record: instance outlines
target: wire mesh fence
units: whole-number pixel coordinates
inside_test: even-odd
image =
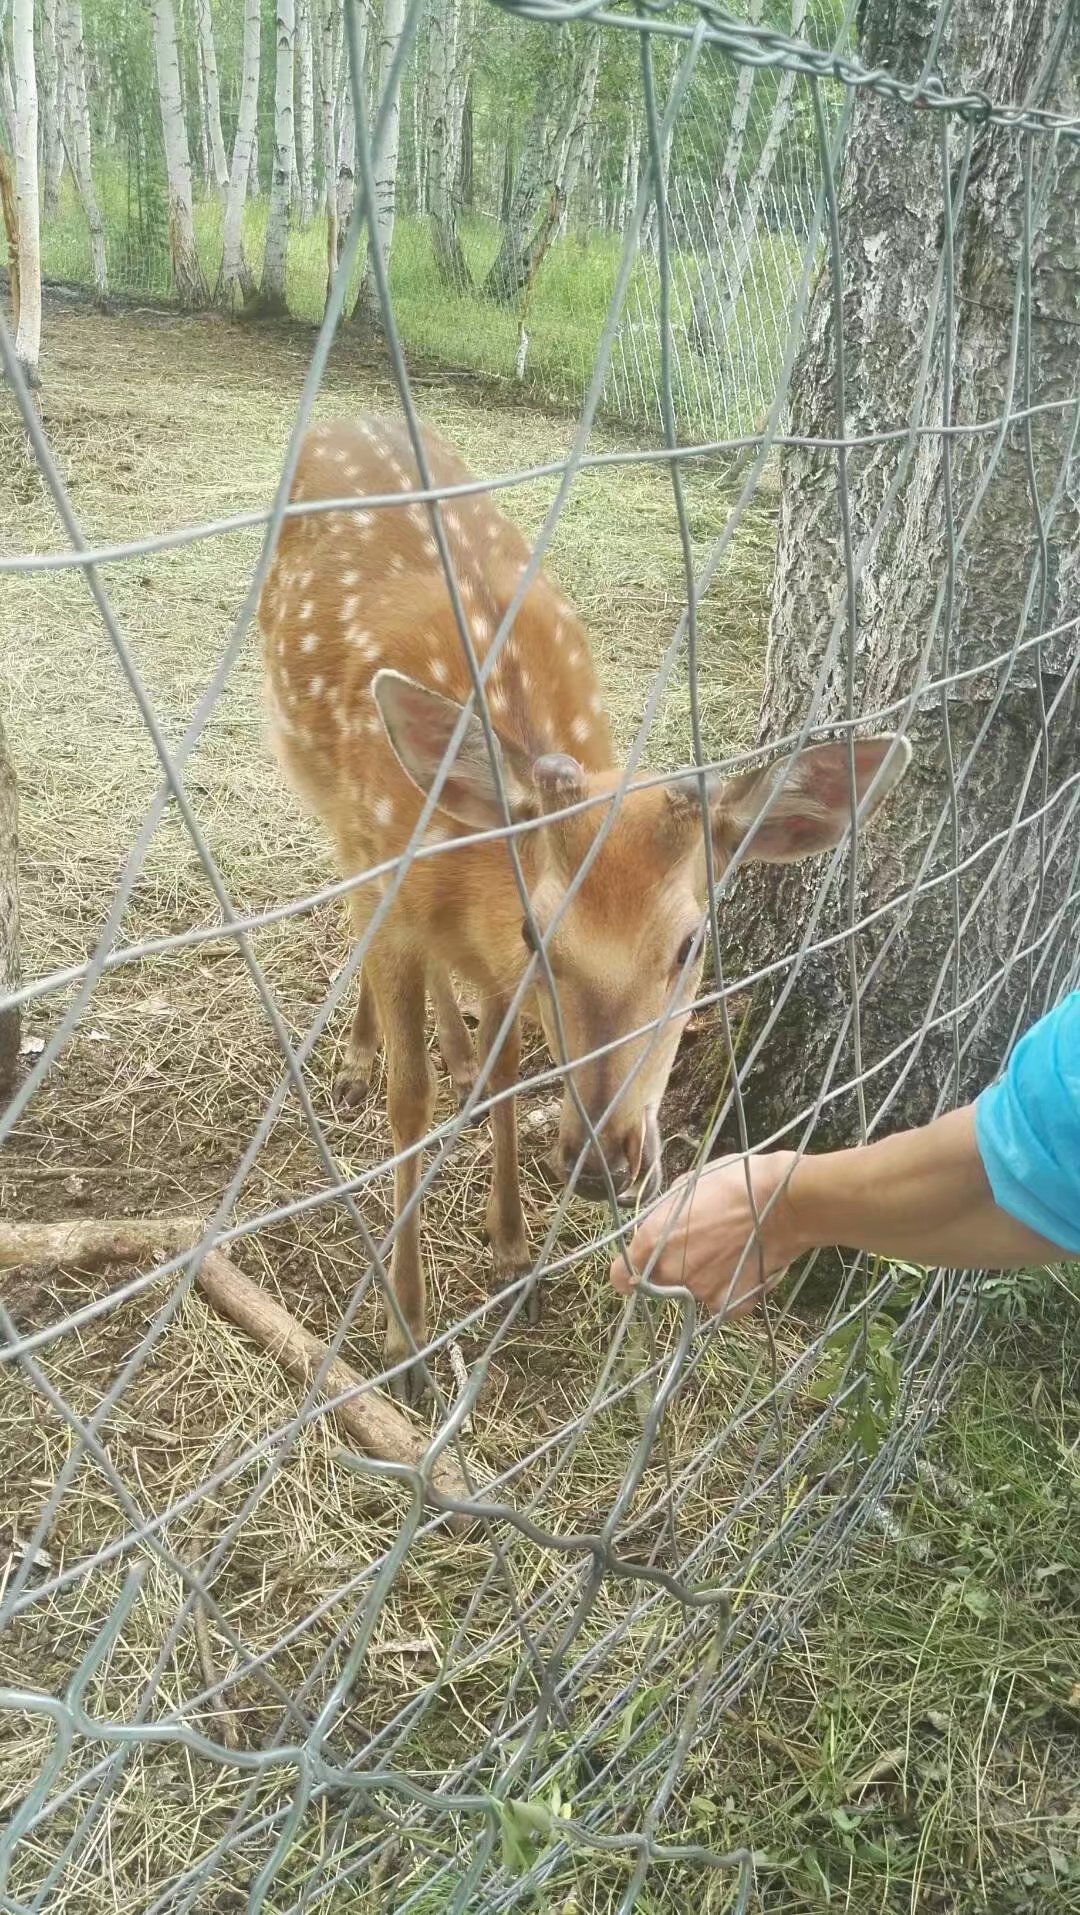
[[[623,1302],[605,1277],[656,1166],[698,1174],[719,1149],[872,1135],[902,1115],[950,1107],[999,1061],[1016,1030],[1080,976],[1074,445],[1080,412],[1066,240],[1078,205],[1073,14],[1038,7],[1015,69],[974,7],[913,23],[910,44],[837,51],[705,8],[589,16],[634,46],[643,159],[570,447],[557,458],[473,481],[421,429],[379,248],[376,283],[402,424],[340,432],[322,388],[375,185],[364,85],[352,87],[359,192],[270,506],[91,542],[4,329],[0,346],[52,521],[0,557],[8,582],[33,585],[43,651],[82,591],[157,788],[136,819],[125,809],[135,753],[101,808],[112,876],[61,943],[34,889],[78,880],[54,858],[29,876],[30,980],[5,998],[37,1023],[0,1134],[39,1174],[14,1174],[0,1318],[11,1531],[0,1603],[0,1702],[7,1714],[0,1900],[4,1909],[604,1909],[762,1906],[751,1804],[717,1805],[700,1785],[725,1716],[794,1633],[861,1525],[895,1532],[894,1498],[978,1328],[978,1277],[850,1256],[838,1273],[807,1266],[752,1317],[720,1325],[647,1282]],[[644,472],[664,483],[684,596],[616,728],[623,761],[607,765],[572,611],[537,574],[587,485],[610,479],[612,509]],[[755,281],[738,221],[716,241],[715,203],[678,176],[674,135],[702,59],[782,73],[817,142],[813,188],[784,188],[786,278]],[[165,554],[206,553],[210,577],[242,534],[259,549],[225,643],[199,662],[193,710],[116,613],[123,591]],[[762,496],[780,475],[775,584],[760,738],[732,753],[709,699],[731,662],[709,619]],[[286,763],[324,817],[368,817],[364,850],[331,882],[310,840],[274,837],[265,895],[253,898],[229,823],[257,850],[275,802],[252,765],[256,691],[248,631],[259,604]],[[748,870],[791,798],[791,778],[745,785],[765,750],[798,779],[831,739],[844,766],[830,855],[788,872]],[[332,1109],[323,1037],[373,982],[389,1082],[345,1120]],[[80,1164],[88,1137],[146,1131],[168,1196],[154,1209]],[[506,1202],[517,1089],[528,1248],[491,1273],[479,1242],[488,1182]],[[430,994],[455,1091],[430,1108],[403,997]],[[907,733],[914,763],[870,828],[866,769],[855,740]],[[601,445],[593,428],[614,381],[638,421],[661,420],[652,447]],[[67,1128],[63,1078],[111,1032],[120,1058]],[[474,957],[447,1004],[441,948],[408,945],[435,912],[448,939],[468,916]],[[754,360],[691,391],[685,371],[703,281],[705,358]],[[426,683],[416,731],[408,711],[369,694],[376,665]],[[547,485],[532,552],[488,512]],[[430,1314],[408,1302],[421,1204]],[[584,11],[539,1],[504,13],[555,27]],[[214,1065],[198,1083],[186,1049],[208,1018]],[[544,1030],[514,1061],[514,1028],[536,1003]],[[347,900],[356,934],[342,962],[332,926]],[[346,1054],[354,1078],[374,1039],[361,1020]],[[902,167],[904,217],[888,194],[883,151]],[[378,709],[417,792],[378,741]],[[954,72],[994,75],[996,91],[951,83]],[[45,1158],[69,1201],[43,1200]],[[678,453],[688,419],[710,440]],[[582,1022],[583,980],[605,1012]],[[477,1030],[463,1053],[458,995]]]

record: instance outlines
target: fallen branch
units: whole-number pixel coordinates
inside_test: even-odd
[[[203,1224],[198,1218],[77,1220],[55,1224],[0,1221],[0,1267],[92,1267],[107,1262],[137,1262],[190,1249],[202,1234]],[[283,1371],[306,1387],[328,1358],[327,1346],[217,1249],[207,1252],[194,1280],[204,1299],[269,1354]],[[366,1455],[418,1468],[428,1445],[413,1423],[385,1394],[372,1388],[341,1357],[333,1357],[324,1368],[321,1394],[341,1398],[330,1411],[342,1429]],[[467,1489],[455,1464],[443,1455],[432,1470],[434,1485],[447,1496],[463,1500]]]

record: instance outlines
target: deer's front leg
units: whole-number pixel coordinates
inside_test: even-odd
[[[390,1275],[392,1290],[404,1324],[388,1309],[384,1349],[388,1366],[399,1363],[427,1341],[426,1290],[421,1259],[420,1204],[412,1202],[421,1176],[422,1153],[417,1147],[430,1127],[436,1088],[425,1042],[426,981],[423,959],[393,951],[392,956],[381,949],[371,952],[370,969],[386,1046],[387,1109],[396,1157],[409,1152],[395,1167],[395,1228]],[[423,1374],[415,1364],[392,1384],[396,1394],[414,1402],[422,1392]]]
[[[333,1092],[335,1103],[342,1109],[356,1108],[367,1100],[372,1069],[379,1047],[380,1036],[375,997],[366,964],[362,967],[356,1008],[345,1044],[343,1059],[334,1080]]]
[[[486,1215],[486,1232],[492,1245],[497,1276],[507,1280],[528,1269],[531,1261],[520,1191],[515,1097],[510,1096],[495,1104],[490,1113],[493,1147],[492,1180]],[[487,1078],[486,1094],[493,1096],[517,1084],[520,1061],[520,1026],[516,1016],[493,1062]],[[492,1051],[510,1000],[485,1000],[479,1023],[478,1044],[480,1059],[486,1062]],[[527,1315],[533,1323],[539,1319],[539,1292],[535,1284],[528,1298]]]

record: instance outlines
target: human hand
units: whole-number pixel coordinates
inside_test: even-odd
[[[629,1294],[645,1272],[657,1285],[684,1286],[709,1310],[728,1320],[745,1314],[779,1278],[802,1248],[785,1182],[797,1160],[793,1152],[723,1158],[700,1174],[692,1191],[689,1178],[681,1179],[641,1221],[627,1249],[612,1261],[609,1275],[615,1290]],[[755,1211],[761,1222],[755,1242]]]

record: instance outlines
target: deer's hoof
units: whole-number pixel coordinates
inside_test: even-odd
[[[336,1107],[342,1111],[354,1110],[363,1106],[369,1099],[371,1092],[370,1076],[357,1067],[346,1065],[338,1072],[333,1085],[333,1099]]]
[[[428,1395],[430,1386],[422,1364],[417,1362],[398,1372],[390,1379],[388,1387],[391,1396],[406,1408],[419,1409]],[[395,1360],[388,1355],[387,1362]]]

